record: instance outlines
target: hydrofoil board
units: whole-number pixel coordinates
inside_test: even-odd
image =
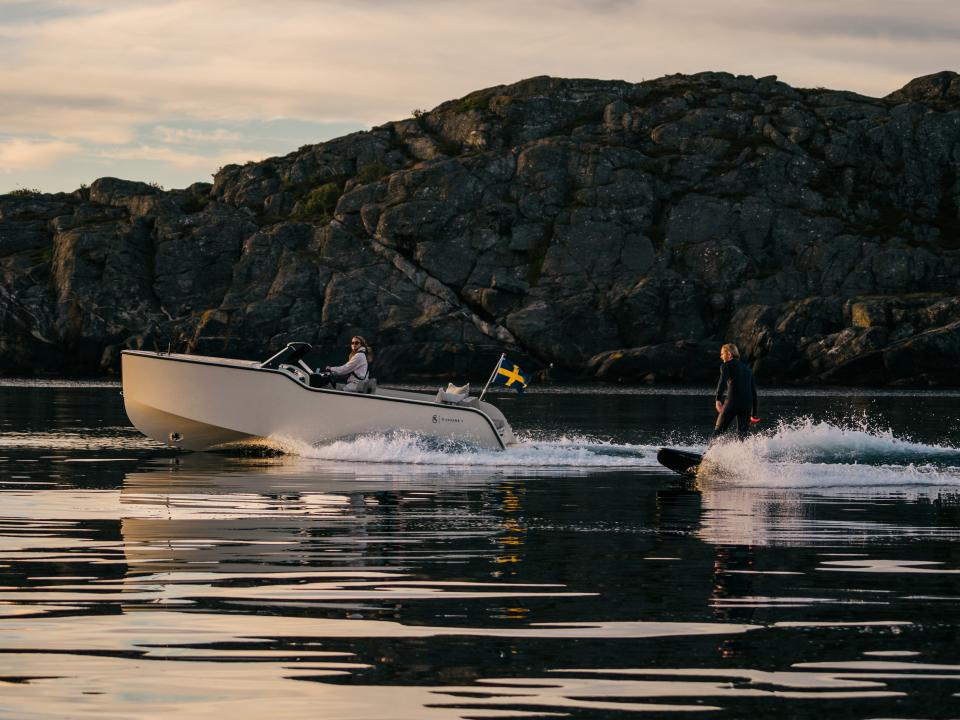
[[[658,462],[667,468],[683,475],[695,475],[703,457],[701,454],[670,448],[660,448],[657,454],[657,458]]]

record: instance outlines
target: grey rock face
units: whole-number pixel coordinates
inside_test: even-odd
[[[887,96],[887,99],[897,102],[943,103],[955,103],[960,101],[960,75],[951,71],[944,71],[914,79],[902,88]]]
[[[708,382],[716,379],[719,362],[716,348],[707,344],[680,340],[673,343],[666,343],[625,350],[607,351],[599,354],[590,359],[588,366],[599,379],[620,382],[640,381],[649,383],[666,382]]]
[[[639,84],[540,77],[473,93],[409,118],[256,163],[225,166],[212,182],[166,192],[148,184],[103,178],[72,194],[0,196],[0,369],[8,371],[95,372],[114,370],[123,347],[159,347],[244,357],[261,357],[291,339],[312,342],[315,363],[341,361],[349,335],[361,332],[375,347],[375,372],[380,378],[482,376],[503,349],[535,369],[552,364],[557,372],[625,382],[700,382],[714,378],[718,344],[736,341],[762,381],[956,385],[960,269],[960,79],[946,71],[915,80],[880,100],[840,91],[795,89],[775,79],[724,74],[674,75]]]

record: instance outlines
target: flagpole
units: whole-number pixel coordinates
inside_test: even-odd
[[[482,402],[484,396],[490,384],[496,375],[496,374],[500,368],[505,357],[505,353],[502,353],[498,361],[498,362],[490,376],[481,393],[479,399]]]

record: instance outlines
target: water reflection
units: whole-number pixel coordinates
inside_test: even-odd
[[[848,469],[851,447],[874,446],[885,464],[900,442],[815,427],[769,437],[768,452],[733,458],[739,473],[709,476],[690,488],[645,463],[653,438],[636,429],[687,411],[683,395],[640,407],[627,395],[598,406],[581,394],[573,400],[528,398],[516,411],[568,426],[582,422],[622,429],[609,443],[553,440],[528,448],[514,467],[502,456],[448,463],[411,445],[381,446],[376,463],[344,459],[362,447],[339,448],[337,457],[177,456],[139,441],[102,397],[87,410],[75,393],[60,389],[53,417],[32,397],[19,435],[5,435],[0,457],[0,675],[5,705],[15,717],[213,715],[347,718],[606,717],[721,712],[726,716],[950,717],[960,685],[955,653],[958,508],[949,467],[956,450],[940,445],[909,446],[904,463],[879,469],[881,479],[900,473],[901,484],[868,484],[878,469]],[[939,486],[907,469],[911,457],[940,446]],[[830,458],[789,463],[783,447],[809,452],[823,432],[836,440]],[[383,461],[393,450],[405,453],[404,462]]]
[[[953,541],[960,537],[960,525],[938,493],[932,501],[927,495],[902,493],[889,494],[882,491],[836,492],[786,491],[731,487],[712,487],[702,493],[703,515],[698,537],[711,544],[806,546],[814,544],[829,545],[838,543],[871,545],[907,538],[919,539],[926,538]]]

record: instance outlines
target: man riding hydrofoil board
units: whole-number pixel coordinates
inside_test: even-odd
[[[750,367],[740,360],[738,347],[732,343],[725,343],[720,350],[721,365],[720,376],[715,397],[715,407],[718,414],[711,440],[711,444],[728,431],[736,420],[736,439],[741,440],[745,439],[751,425],[759,422],[756,384]],[[657,459],[664,466],[682,474],[695,474],[704,455],[670,448],[662,448],[658,451]]]

